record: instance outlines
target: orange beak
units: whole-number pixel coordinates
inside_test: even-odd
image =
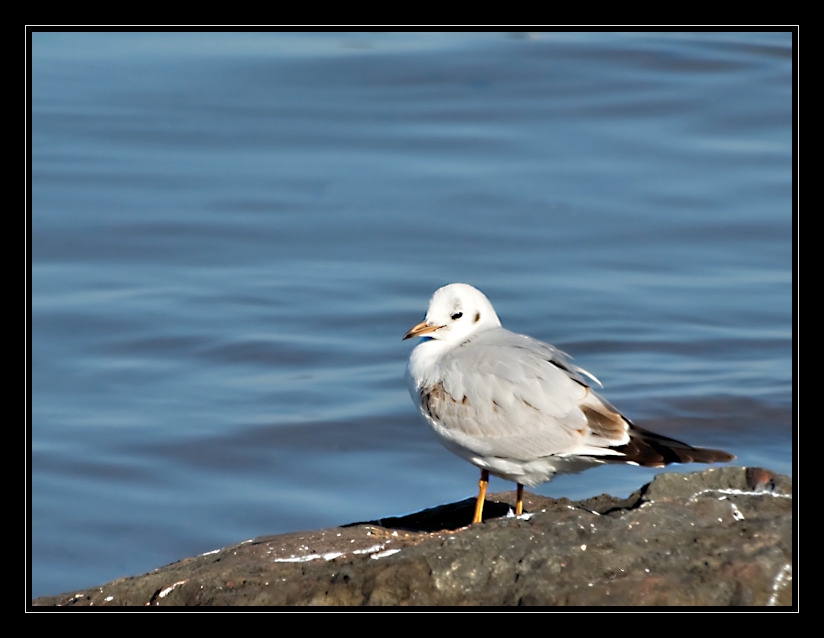
[[[429,334],[443,327],[442,326],[427,324],[425,320],[410,329],[405,335],[402,340],[423,335]]]

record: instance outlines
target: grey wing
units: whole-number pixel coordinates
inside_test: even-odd
[[[480,454],[526,460],[565,454],[601,456],[621,454],[609,448],[627,443],[629,424],[617,411],[589,388],[583,376],[585,372],[573,365],[564,353],[547,344],[502,329],[485,333],[450,352],[440,363],[441,372],[439,385],[428,388],[424,408],[444,431],[440,434]]]

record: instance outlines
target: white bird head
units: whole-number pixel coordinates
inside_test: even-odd
[[[420,336],[451,342],[462,340],[473,334],[491,328],[500,327],[501,323],[492,305],[482,292],[470,285],[461,283],[453,283],[438,289],[431,298],[425,319],[407,332],[403,339]]]

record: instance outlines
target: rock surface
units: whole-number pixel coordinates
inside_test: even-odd
[[[88,590],[34,599],[33,605],[85,606],[300,605],[527,605],[606,606],[696,605],[793,606],[793,479],[760,468],[723,467],[690,474],[663,473],[625,500],[605,495],[577,502],[525,494],[525,516],[512,517],[513,492],[487,496],[484,523],[468,526],[474,506],[473,498],[406,516],[316,531],[262,537],[168,565],[147,574],[121,579]]]

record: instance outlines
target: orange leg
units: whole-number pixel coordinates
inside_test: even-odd
[[[517,494],[516,513],[515,511],[516,516],[520,516],[523,512],[523,485],[519,483],[517,485]]]
[[[489,472],[485,469],[481,471],[481,477],[479,481],[479,493],[477,498],[475,511],[473,521],[473,523],[478,523],[482,521],[482,514],[489,478]]]

